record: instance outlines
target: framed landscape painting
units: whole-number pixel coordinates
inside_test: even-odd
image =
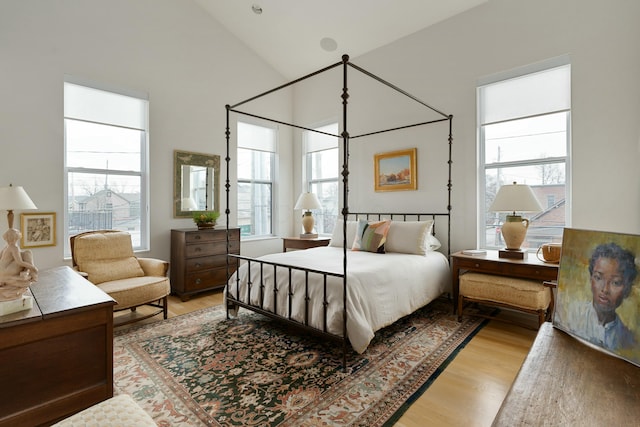
[[[378,154],[374,154],[375,186],[375,191],[388,191],[417,190],[416,148],[402,150]]]
[[[640,236],[628,234],[587,230],[565,229],[563,234],[562,253],[558,278],[557,302],[553,320],[554,326],[601,350],[640,366],[640,285],[639,274]]]
[[[53,212],[49,213],[21,213],[21,247],[25,248],[47,246],[54,246],[56,243],[56,237],[55,233],[56,227],[56,214]]]

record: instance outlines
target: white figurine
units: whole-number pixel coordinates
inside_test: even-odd
[[[30,250],[21,250],[18,245],[21,235],[20,231],[16,229],[10,228],[4,233],[3,238],[7,241],[7,245],[0,253],[0,301],[7,301],[16,299],[21,297],[32,282],[37,281],[38,275],[38,271],[33,262],[33,256]]]

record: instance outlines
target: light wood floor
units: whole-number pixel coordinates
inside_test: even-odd
[[[532,344],[536,334],[535,328],[537,320],[534,316],[529,316],[503,310],[500,317],[526,324],[531,328],[526,328],[513,324],[492,320],[475,336],[417,401],[409,409],[396,424],[397,427],[453,426],[490,426],[520,367]],[[169,297],[169,317],[175,316],[222,303],[222,292],[210,292],[198,295],[185,302],[174,296]],[[153,322],[161,320],[161,315],[142,322]]]

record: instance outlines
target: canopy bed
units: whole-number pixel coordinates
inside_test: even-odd
[[[343,346],[343,364],[345,368],[348,343],[359,353],[364,352],[376,331],[411,313],[450,290],[450,275],[449,264],[451,224],[451,178],[452,116],[445,114],[406,92],[350,62],[348,55],[343,55],[342,61],[226,108],[226,223],[229,228],[230,202],[230,113],[236,113],[312,132],[316,130],[238,110],[239,106],[335,68],[342,67],[342,133],[330,136],[342,139],[342,209],[329,246],[252,258],[228,253],[229,263],[242,263],[236,274],[229,274],[224,297],[228,316],[243,308],[280,320],[308,332],[341,342]],[[438,212],[400,213],[362,213],[349,211],[349,147],[352,139],[448,121],[447,147],[442,149],[448,153],[446,169],[446,209]],[[347,79],[351,68],[400,94],[435,115],[436,119],[351,136],[347,128],[350,96]],[[446,229],[446,239],[436,237],[436,230]]]

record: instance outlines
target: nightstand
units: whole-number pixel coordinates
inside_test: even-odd
[[[479,273],[491,276],[500,276],[509,278],[526,279],[537,282],[542,286],[544,281],[556,281],[558,273],[558,264],[545,263],[539,260],[534,254],[530,254],[521,260],[504,258],[500,258],[497,251],[487,250],[487,253],[482,255],[466,255],[461,252],[454,253],[451,257],[452,259],[452,290],[454,302],[454,313],[457,312],[457,308],[459,300],[460,279],[460,275],[465,272],[472,272]],[[553,298],[550,307],[553,308]],[[547,289],[552,293],[552,289],[546,288]],[[497,284],[494,286],[501,286]]]
[[[321,237],[309,239],[302,238],[296,237],[283,237],[283,252],[287,252],[287,249],[307,249],[317,247],[328,246],[331,239],[327,237]]]

